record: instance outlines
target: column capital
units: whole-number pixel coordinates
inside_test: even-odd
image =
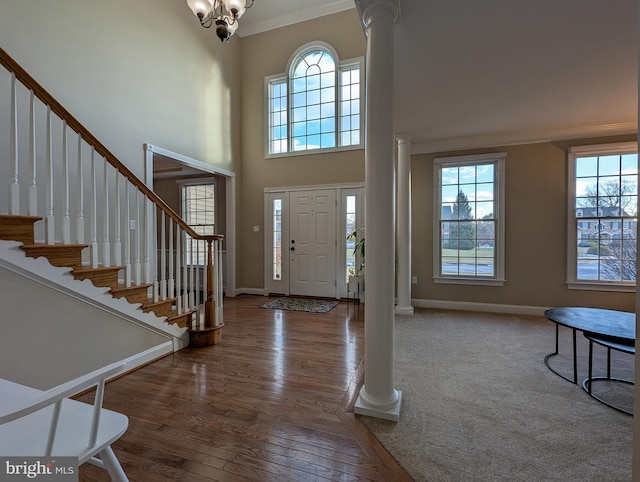
[[[409,144],[411,143],[412,137],[411,135],[407,134],[397,134],[396,137],[396,141],[398,145]]]
[[[369,26],[375,15],[386,12],[391,14],[394,22],[398,20],[400,12],[399,1],[397,0],[356,0],[356,4],[362,20],[365,27],[369,27]]]

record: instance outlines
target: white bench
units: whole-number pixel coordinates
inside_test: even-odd
[[[79,465],[88,462],[107,470],[112,480],[121,481],[128,480],[110,445],[126,432],[128,425],[128,419],[125,415],[102,408],[105,380],[123,371],[124,364],[118,362],[45,391],[39,390],[0,378],[0,456],[77,456]],[[67,397],[97,386],[94,405],[68,399]]]

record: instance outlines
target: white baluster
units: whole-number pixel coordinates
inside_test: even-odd
[[[196,296],[197,291],[197,286],[195,282],[195,271],[197,266],[194,261],[194,244],[196,244],[191,236],[189,236],[190,250],[189,249],[190,257],[189,261],[190,287],[190,291],[189,306],[191,310],[197,305]]]
[[[82,138],[78,133],[77,154],[77,207],[76,230],[76,243],[80,244],[84,244],[85,231],[84,222],[84,177],[83,170],[82,147]]]
[[[190,299],[191,293],[193,289],[193,284],[190,280],[189,275],[189,261],[186,256],[188,243],[190,242],[190,238],[189,238],[187,233],[181,229],[181,236],[184,241],[184,248],[182,252],[178,251],[178,255],[183,263],[182,266],[183,276],[185,288],[183,298],[183,308],[185,312],[190,310]],[[191,250],[188,251],[191,253]]]
[[[102,186],[104,194],[103,199],[103,240],[102,247],[103,267],[111,267],[110,252],[110,242],[109,209],[109,191],[108,168],[109,165],[103,157],[103,172],[104,176]]]
[[[150,210],[153,210],[151,201],[145,196],[144,199],[143,226],[143,240],[144,262],[143,266],[144,276],[144,283],[150,283],[152,280],[151,272],[150,253],[152,252],[151,239],[153,239],[150,234],[150,224],[153,224],[150,215]]]
[[[161,240],[161,250],[160,255],[161,273],[160,271],[161,279],[160,285],[161,295],[161,299],[166,301],[167,297],[167,282],[166,278],[167,270],[166,234],[166,214],[162,209],[160,213],[161,219],[161,228],[160,232]]]
[[[44,218],[45,222],[45,240],[46,244],[55,244],[55,229],[54,206],[54,188],[52,138],[52,128],[51,109],[48,105],[47,110],[46,144],[47,179],[47,194],[46,199],[45,214]]]
[[[159,269],[158,256],[157,241],[154,241],[154,250],[153,252],[155,255],[153,283],[153,301],[158,303],[160,294],[159,290],[160,290],[158,273]],[[151,207],[152,225],[152,233],[154,233],[154,240],[157,238],[158,228],[157,216],[157,212],[155,203],[153,203]]]
[[[141,259],[140,255],[141,247],[140,224],[140,202],[139,200],[140,196],[140,192],[136,187],[135,196],[135,219],[136,223],[135,238],[135,250],[134,273],[134,277],[133,281],[136,286],[141,284]]]
[[[71,244],[71,223],[69,207],[69,192],[70,188],[69,181],[69,166],[68,157],[67,134],[67,125],[66,121],[63,121],[62,153],[62,165],[63,187],[63,204],[61,238],[62,244]]]
[[[11,113],[10,128],[10,156],[11,170],[9,192],[9,214],[16,215],[20,214],[19,206],[20,190],[18,175],[19,168],[18,143],[18,125],[17,102],[16,79],[15,74],[11,74],[11,92],[10,109]]]
[[[222,289],[221,254],[221,242],[218,240],[214,240],[214,263],[215,289],[214,298],[216,302],[216,307],[215,326],[220,326],[222,322],[222,295],[223,287]]]
[[[115,213],[114,236],[114,244],[113,248],[114,260],[114,266],[122,266],[122,251],[121,236],[122,224],[121,207],[121,198],[120,194],[121,188],[121,176],[120,172],[116,170],[115,173]]]
[[[200,248],[201,242],[192,238],[192,246],[194,246],[195,252],[195,257],[192,250],[192,263],[195,274],[194,289],[195,287],[195,299],[194,306],[199,307],[203,302],[202,297],[201,299],[202,286],[200,283],[200,265],[199,261],[200,257]]]
[[[168,296],[171,298],[175,297],[175,287],[174,264],[174,223],[173,218],[169,217],[169,226],[168,249],[168,289],[169,291]]]
[[[125,239],[125,287],[131,287],[132,283],[131,247],[131,227],[130,223],[131,217],[131,198],[130,200],[131,185],[127,181],[125,186],[126,192],[126,199],[125,197],[126,204],[125,211],[127,215],[126,221],[127,225]]]
[[[208,264],[208,245],[205,241],[203,244],[204,256],[204,261],[202,274],[203,282],[202,280],[203,291],[203,295],[202,316],[200,320],[199,328],[203,328],[205,323],[206,315],[206,301],[208,298],[208,285],[209,281]]]
[[[94,147],[92,145],[91,150],[91,195],[92,199],[91,208],[91,217],[90,221],[91,225],[90,240],[90,245],[91,267],[96,269],[98,266],[98,252],[97,229],[98,208],[97,199],[97,173]]]
[[[200,306],[204,303],[204,299],[202,296],[203,286],[201,278],[202,269],[202,265],[200,263],[200,248],[203,244],[199,241],[195,240],[193,242],[196,247],[196,256],[194,260],[196,271],[196,286],[198,291],[196,298],[196,305]]]
[[[176,225],[177,232],[176,233],[175,248],[176,246],[176,257],[175,261],[176,265],[175,281],[176,295],[175,293],[176,303],[175,301],[177,314],[183,314],[183,308],[182,303],[183,297],[181,291],[183,287],[181,281],[181,258],[180,254],[181,246],[181,238],[182,238],[180,225]],[[186,278],[185,280],[185,286],[186,284]],[[186,285],[184,288],[186,289]]]
[[[28,215],[34,216],[38,214],[37,199],[37,182],[36,141],[36,132],[35,109],[35,95],[33,91],[30,91],[30,112],[29,127],[29,153],[30,175],[30,183],[28,197]]]

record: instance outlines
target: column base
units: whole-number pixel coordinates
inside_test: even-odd
[[[384,408],[380,408],[374,407],[365,401],[364,400],[362,394],[359,394],[358,398],[355,403],[354,409],[354,413],[371,417],[390,421],[394,422],[398,422],[400,417],[400,412],[402,397],[402,391],[396,391],[398,396],[397,400],[393,406]]]
[[[401,306],[396,306],[395,308],[395,312],[396,314],[409,315],[413,315],[414,313],[414,307],[412,306],[403,307]]]

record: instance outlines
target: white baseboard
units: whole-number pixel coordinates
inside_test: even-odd
[[[528,315],[541,316],[548,307],[517,305],[513,305],[457,301],[430,300],[418,299],[412,299],[412,303],[413,307],[443,309],[469,311],[487,312]]]
[[[261,288],[237,288],[234,292],[234,296],[245,294],[264,296],[268,296],[268,292],[265,289]]]
[[[429,308],[455,310],[499,313],[542,316],[549,307],[488,303],[456,301],[412,299],[412,308]],[[239,288],[234,291],[234,296],[245,294],[263,296],[268,296],[268,290],[261,288]],[[410,314],[402,312],[397,314]]]

